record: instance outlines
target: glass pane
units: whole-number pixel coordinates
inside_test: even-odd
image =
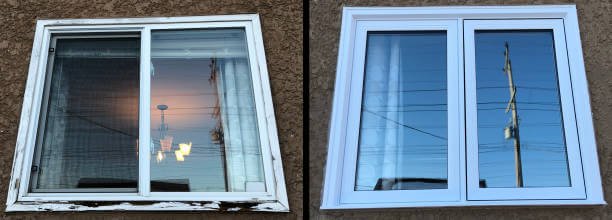
[[[138,175],[138,157],[137,153],[139,88],[139,52],[140,40],[134,36],[129,38],[58,38],[55,48],[55,53],[50,53],[49,65],[52,65],[52,71],[48,73],[39,129],[37,144],[30,187],[32,192],[99,192],[136,191]]]
[[[525,31],[475,31],[478,125],[480,187],[555,187],[570,186],[566,151],[554,49],[553,32],[549,30],[541,30]]]
[[[447,188],[447,59],[446,31],[416,31],[414,32],[369,32],[367,39],[365,78],[362,106],[356,181],[355,190],[400,190],[443,189]]]
[[[265,191],[262,159],[250,68],[247,55],[246,37],[244,29],[209,29],[207,30],[190,30],[152,31],[152,46],[151,125],[152,142],[151,155],[151,191],[198,192],[224,192]]]

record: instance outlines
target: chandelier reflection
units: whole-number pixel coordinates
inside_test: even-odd
[[[159,142],[160,150],[157,151],[156,160],[157,163],[161,163],[166,157],[166,152],[171,152],[173,147],[173,136],[167,135],[168,125],[165,120],[165,111],[169,106],[162,104],[157,105],[157,109],[161,111],[161,121],[159,129],[160,133],[160,138]],[[178,150],[174,150],[176,161],[181,162],[185,160],[185,156],[189,155],[191,151],[192,142],[187,143],[182,143],[178,144]]]

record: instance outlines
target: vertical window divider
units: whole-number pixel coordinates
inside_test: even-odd
[[[459,168],[460,176],[460,200],[463,201],[467,200],[467,181],[466,158],[466,129],[465,116],[466,118],[465,85],[466,80],[465,76],[464,39],[464,18],[457,18],[457,47],[459,51],[457,52],[458,60],[458,105],[459,129],[458,134],[459,132],[459,158],[460,170]]]
[[[141,32],[140,83],[139,104],[139,151],[138,155],[139,163],[139,168],[138,191],[140,196],[150,196],[150,151],[151,147],[150,108],[151,78],[151,55],[150,51],[151,41],[151,31],[150,27],[144,27]]]

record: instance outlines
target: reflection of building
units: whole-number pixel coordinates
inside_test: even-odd
[[[216,65],[217,62],[216,59],[211,59],[211,62],[210,66],[211,70],[211,74],[208,82],[212,85],[214,93],[215,101],[215,105],[213,109],[212,116],[215,119],[217,119],[217,124],[216,122],[215,128],[210,131],[211,139],[214,143],[224,145],[223,129],[222,124],[220,103],[217,84],[218,73]]]
[[[447,189],[447,179],[429,178],[379,178],[373,190],[409,190],[432,189]]]
[[[447,184],[447,179],[431,178],[379,178],[373,190],[411,190],[434,189],[444,189],[448,188]],[[480,188],[486,188],[486,181],[481,179],[479,183]]]

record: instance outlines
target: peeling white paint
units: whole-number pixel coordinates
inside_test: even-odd
[[[195,206],[181,202],[162,202],[146,205],[137,205],[127,202],[123,202],[119,204],[93,207],[68,203],[45,203],[33,204],[17,203],[11,206],[7,207],[7,212],[30,211],[117,211],[121,210],[138,211],[165,211],[169,210],[174,211],[192,211],[196,210],[207,211],[214,211],[218,210],[218,204],[215,203],[207,204],[200,206]]]
[[[159,202],[148,204],[142,204],[127,202],[120,202],[119,204],[92,206],[67,202],[18,202],[7,207],[6,212],[49,211],[72,211],[76,212],[85,211],[233,211],[255,211],[278,212],[289,212],[288,208],[278,202],[263,202],[248,209],[237,207],[229,208],[225,210],[221,210],[221,202],[217,201],[214,201],[205,203],[197,202]],[[231,203],[239,206],[240,203]]]
[[[259,211],[263,211],[280,212],[288,212],[289,210],[289,209],[280,203],[276,202],[272,203],[262,203],[255,206],[251,207],[251,209]]]

